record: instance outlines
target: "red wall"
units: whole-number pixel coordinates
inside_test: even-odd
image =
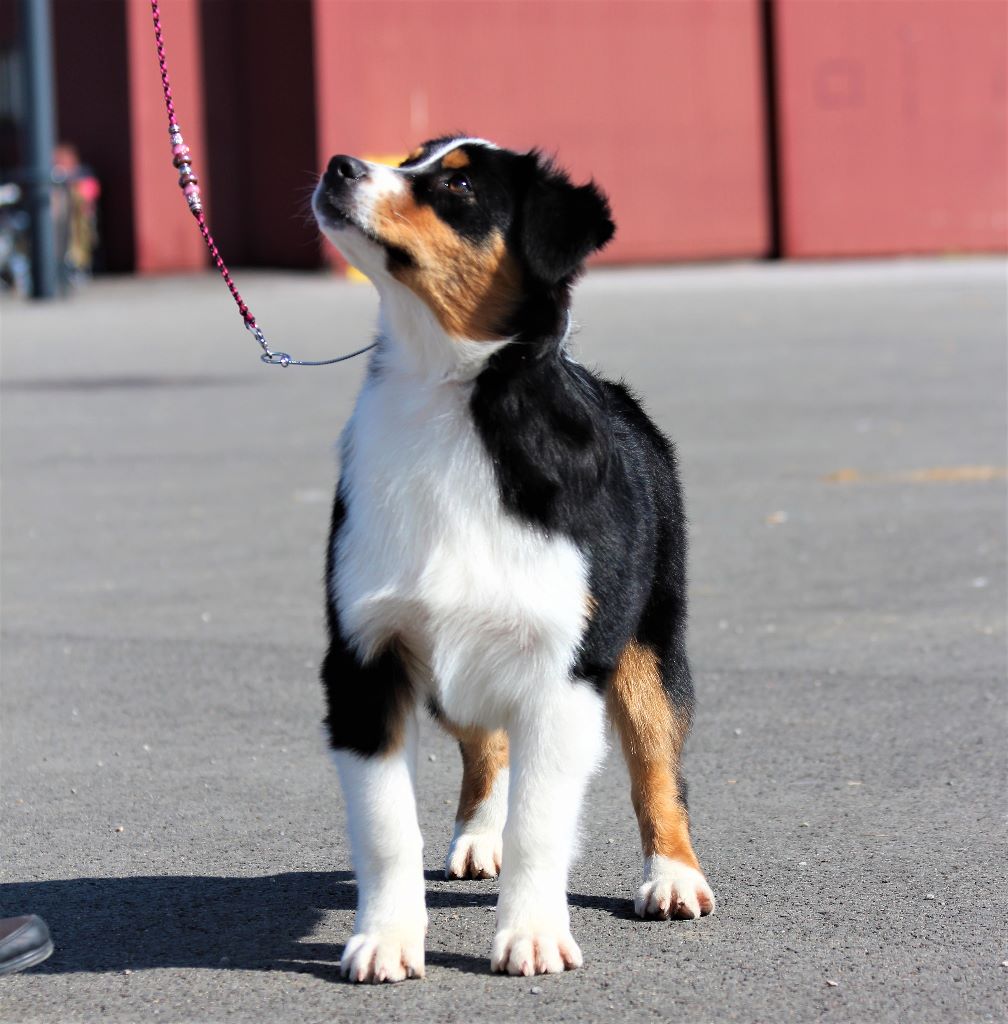
[[[779,124],[783,255],[825,256],[1004,249],[1008,244],[1008,196],[1006,74],[1008,63],[1008,5],[1001,0],[775,0],[774,8]]]
[[[318,166],[338,151],[360,156],[405,153],[425,138],[461,129],[513,148],[542,146],[579,177],[593,176],[611,195],[618,231],[605,257],[625,261],[761,255],[768,247],[761,41],[758,0],[681,0],[671,3],[625,2],[370,2],[358,0],[315,0]]]
[[[317,175],[312,24],[312,0],[200,0],[207,150],[200,154],[199,171],[215,186],[208,212],[217,243],[229,262],[308,269],[321,265],[321,250],[317,230],[309,214],[309,197]]]
[[[149,5],[141,0],[125,0],[126,39],[129,74],[131,150],[135,268],[140,272],[198,269],[206,265],[206,249],[178,185],[172,159],[163,94]],[[178,121],[200,172],[205,164],[206,149],[203,128],[203,101],[197,0],[160,0],[163,32]],[[207,179],[200,173],[201,190],[207,191]]]
[[[1001,0],[654,0],[160,0],[179,117],[202,179],[209,217],[230,263],[310,268],[319,262],[318,232],[303,212],[314,176],[334,151],[374,157],[402,154],[426,136],[462,129],[514,147],[542,146],[580,177],[594,176],[611,195],[619,233],[604,257],[618,262],[765,256],[779,239],[780,254],[796,257],[1008,249],[1006,65],[1008,61],[1008,4]],[[103,222],[109,269],[152,271],[202,268],[207,256],[178,188],[171,162],[148,4],[143,0],[53,0],[60,139],[75,144],[103,181]],[[6,5],[0,20],[0,48],[13,45],[13,19]],[[0,123],[0,159],[10,159],[14,126]],[[769,115],[763,101],[770,85],[777,101]],[[768,157],[774,157],[776,184],[769,182]],[[766,12],[775,31],[763,31]]]

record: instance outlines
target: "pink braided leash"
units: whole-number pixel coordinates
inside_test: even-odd
[[[151,0],[155,40],[168,120],[168,127],[173,157],[173,163],[179,174],[178,181],[212,259],[233,297],[246,328],[253,333],[262,350],[260,358],[264,363],[286,367],[291,365],[318,366],[341,362],[361,354],[373,348],[373,344],[346,355],[327,360],[315,361],[293,359],[288,353],[271,350],[263,333],[233,280],[208,227],[203,209],[198,176],[194,173],[190,149],[185,143],[176,118],[165,53],[158,0]]]

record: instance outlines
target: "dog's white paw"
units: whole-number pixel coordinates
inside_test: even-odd
[[[497,877],[500,871],[502,856],[502,839],[500,834],[471,832],[465,832],[453,838],[446,860],[445,873],[447,879],[487,879]]]
[[[424,929],[389,927],[382,929],[355,933],[346,944],[340,962],[341,975],[353,982],[392,982],[424,977]]]
[[[711,913],[715,906],[714,894],[701,872],[684,863],[659,856],[648,858],[645,868],[645,881],[637,893],[634,901],[635,911],[639,917],[665,919],[673,918],[694,919]]]
[[[491,971],[521,976],[558,973],[583,966],[583,957],[580,949],[568,930],[551,931],[546,929],[530,930],[504,928],[496,932],[493,940],[491,952]]]

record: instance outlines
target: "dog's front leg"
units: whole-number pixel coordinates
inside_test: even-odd
[[[356,982],[389,982],[424,976],[424,945],[427,923],[425,904],[421,836],[416,813],[415,786],[417,743],[417,721],[415,707],[405,713],[401,738],[389,751],[366,756],[343,749],[333,752],[345,799],[353,864],[359,889],[354,933],[345,946],[340,965],[342,975]]]
[[[587,783],[604,752],[603,701],[586,682],[564,682],[546,692],[541,700],[522,710],[508,728],[511,753],[511,778],[497,913],[497,929],[491,949],[491,970],[513,974],[557,973],[582,965],[582,954],[570,931],[567,891],[568,871],[575,852],[580,809]]]

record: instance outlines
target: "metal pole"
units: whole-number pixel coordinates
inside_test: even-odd
[[[25,88],[28,109],[25,127],[27,175],[27,206],[30,218],[32,292],[33,298],[50,298],[56,295],[58,280],[52,197],[53,150],[55,141],[55,117],[51,25],[49,0],[21,0],[20,4],[24,46]]]

